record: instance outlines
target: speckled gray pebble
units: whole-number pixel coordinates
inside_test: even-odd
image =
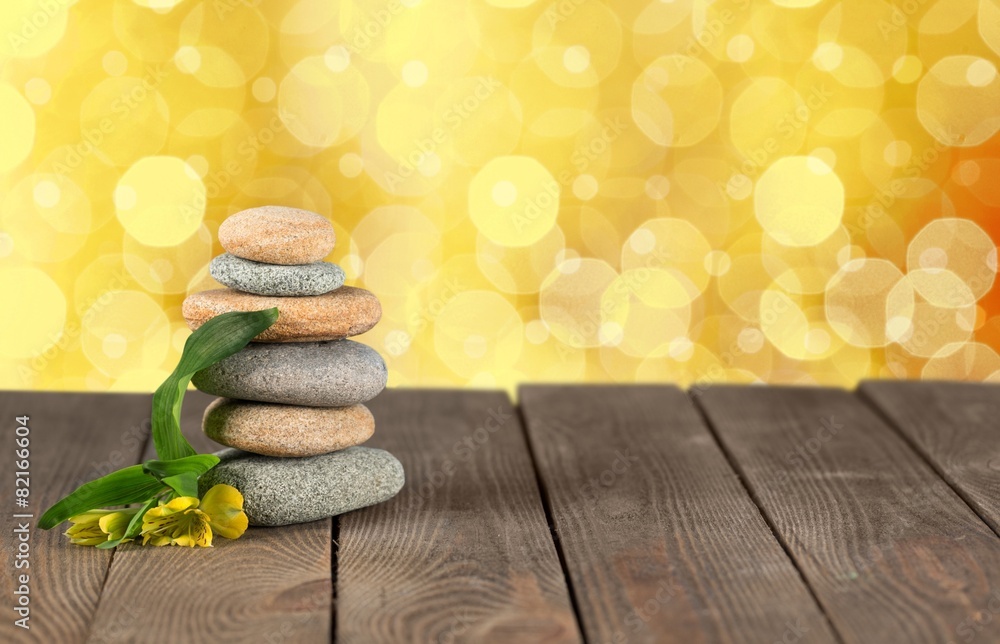
[[[402,465],[394,456],[383,450],[364,447],[351,447],[344,450],[321,455],[298,458],[280,458],[263,456],[232,449],[216,452],[222,462],[201,477],[200,484],[202,494],[214,485],[222,483],[236,487],[244,496],[244,509],[252,526],[278,526],[312,521],[340,514],[386,501],[396,495],[404,485],[405,477]]]
[[[280,265],[263,263],[241,258],[227,253],[214,258],[210,265],[210,274],[221,284],[240,291],[267,296],[311,296],[325,294],[342,286],[345,280],[345,273],[338,265],[326,262],[298,265]]]
[[[374,397],[384,389],[387,379],[387,369],[381,356],[369,346],[348,340],[323,342],[285,343],[252,343],[237,353],[195,374],[191,381],[201,391],[218,396],[263,402],[325,407],[338,407],[362,403]]]

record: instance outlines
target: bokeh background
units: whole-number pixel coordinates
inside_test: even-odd
[[[353,284],[374,290],[384,305],[382,324],[361,338],[386,355],[392,386],[512,386],[521,381],[671,381],[695,387],[723,381],[850,385],[863,378],[1000,379],[1000,300],[994,288],[1000,227],[1000,76],[1000,0],[623,0],[378,0],[361,2],[322,0],[5,0],[0,7],[0,170],[3,189],[0,221],[0,387],[22,389],[153,390],[173,367],[188,333],[179,310],[186,293],[219,286],[206,274],[220,222],[241,208],[280,203],[317,211],[333,220],[339,239],[333,255]]]

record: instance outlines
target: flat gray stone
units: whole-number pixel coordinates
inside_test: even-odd
[[[299,458],[280,458],[263,456],[228,448],[216,453],[222,462],[201,477],[200,486],[202,495],[215,484],[227,484],[239,489],[244,498],[244,509],[252,526],[278,526],[312,521],[333,516],[386,501],[396,495],[404,485],[405,477],[402,465],[394,456],[384,450],[357,446],[331,453]]]
[[[374,397],[384,389],[387,379],[387,369],[381,356],[370,347],[350,340],[337,340],[324,342],[278,343],[251,343],[241,351],[195,374],[191,381],[201,391],[218,396],[255,401],[321,407],[339,407],[362,403]]]
[[[300,265],[289,265],[267,264],[238,257],[227,253],[214,258],[210,265],[210,274],[220,283],[233,289],[258,295],[291,297],[321,295],[332,291],[342,286],[345,280],[345,273],[338,265],[327,262],[318,262]]]

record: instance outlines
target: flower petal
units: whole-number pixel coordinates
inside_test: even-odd
[[[235,539],[240,537],[248,527],[248,519],[243,510],[243,496],[236,488],[225,484],[219,484],[214,486],[203,496],[201,508],[210,518],[210,525],[214,531],[224,538]]]

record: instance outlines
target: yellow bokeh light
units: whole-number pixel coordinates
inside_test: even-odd
[[[539,306],[541,318],[555,337],[572,348],[595,347],[602,344],[602,327],[609,322],[622,323],[618,320],[608,318],[623,318],[627,312],[621,307],[606,312],[607,301],[603,296],[618,276],[617,272],[605,262],[591,258],[563,260],[542,284],[539,299]]]
[[[124,229],[143,245],[158,247],[174,246],[182,242],[196,232],[201,225],[206,203],[206,190],[197,172],[182,160],[174,157],[157,156],[140,159],[123,174],[114,191],[115,212]]]
[[[185,1],[183,0],[130,0],[139,6],[151,9],[160,12],[166,12]]]
[[[7,172],[16,167],[25,159],[32,149],[35,133],[35,115],[33,109],[19,92],[7,83],[0,82],[0,112],[3,118],[0,122],[0,140],[4,141],[3,153],[0,157],[0,172]]]
[[[979,0],[978,11],[978,25],[979,33],[985,42],[996,54],[1000,55],[1000,0]]]
[[[84,244],[91,231],[91,205],[84,190],[67,177],[55,174],[39,174],[26,177],[16,184],[3,198],[0,221],[20,252],[27,258],[39,262],[53,262],[65,260],[73,256]]]
[[[159,367],[166,357],[170,344],[170,323],[158,303],[143,292],[122,290],[106,292],[81,315],[81,345],[84,353],[93,365],[108,376],[117,377],[133,369],[146,369]]]
[[[534,293],[539,290],[541,283],[554,269],[559,255],[565,248],[565,236],[557,225],[551,229],[545,236],[533,245],[525,247],[512,247],[499,245],[482,235],[477,236],[476,255],[477,263],[483,274],[500,290],[507,293]]]
[[[521,381],[765,382],[844,386],[872,377],[999,379],[1000,303],[996,296],[1000,156],[1000,0],[906,4],[889,0],[683,0],[643,2],[503,0],[465,3],[372,0],[208,3],[173,0],[11,0],[0,6],[3,123],[0,127],[0,274],[9,299],[32,315],[8,323],[0,363],[0,386],[149,391],[173,367],[189,334],[179,309],[187,293],[221,286],[207,272],[221,221],[240,209],[274,203],[316,211],[332,221],[339,241],[327,259],[343,267],[350,285],[371,289],[382,300],[383,322],[360,339],[385,354],[391,385],[510,387]]]
[[[447,366],[462,375],[469,377],[481,372],[491,372],[513,366],[520,355],[524,334],[521,318],[511,304],[499,294],[488,291],[467,291],[458,294],[444,305],[434,325],[434,346],[438,355]]]
[[[1000,80],[994,63],[973,55],[947,56],[937,62],[919,82],[916,100],[917,116],[928,132],[940,143],[951,146],[975,146],[992,137],[1000,128]]]
[[[212,236],[204,225],[192,235],[178,244],[170,247],[159,247],[143,245],[129,235],[125,236],[122,245],[122,250],[125,266],[137,283],[151,293],[185,293],[191,280],[208,264],[212,256]]]
[[[709,135],[717,126],[721,113],[723,92],[721,84],[711,69],[704,62],[689,56],[674,54],[657,59],[645,69],[632,86],[632,111],[634,120],[650,140],[659,145],[670,147],[686,147],[694,145]]]
[[[93,154],[115,165],[126,165],[139,156],[155,154],[161,150],[166,140],[169,128],[170,112],[168,105],[158,89],[163,82],[165,71],[154,70],[141,77],[122,76],[103,79],[84,99],[80,106],[79,137],[77,147],[87,155]]]
[[[901,57],[894,62],[892,70],[893,77],[900,83],[908,84],[917,80],[923,72],[923,64],[917,56],[907,55]]]
[[[315,56],[303,60],[295,65],[281,82],[278,92],[279,114],[286,127],[300,142],[313,147],[326,147],[339,144],[355,135],[367,121],[370,100],[368,82],[354,66],[349,66],[337,72],[331,70],[323,56]]]
[[[533,29],[533,48],[535,52],[535,62],[552,81],[563,87],[583,87],[595,85],[606,77],[617,67],[622,47],[622,28],[616,12],[602,2],[591,1],[577,4],[572,11],[559,19],[554,19],[551,11],[543,12],[538,18]]]
[[[754,208],[757,218],[764,230],[780,243],[789,246],[811,246],[819,243],[828,237],[840,226],[844,205],[844,188],[835,172],[821,160],[814,157],[794,156],[780,159],[770,166],[761,177],[754,190]]]
[[[27,314],[15,313],[4,315],[0,321],[0,332],[6,340],[0,344],[0,354],[9,358],[28,358],[41,354],[48,349],[56,346],[62,335],[67,316],[67,304],[63,292],[51,278],[39,269],[27,267],[0,267],[0,295],[12,311],[31,312]]]
[[[993,287],[997,270],[997,247],[987,233],[975,223],[966,219],[954,218],[942,218],[929,223],[910,242],[907,252],[907,270],[927,269],[932,272],[947,269],[946,273],[952,275],[959,281],[940,295],[959,307],[973,303],[966,300],[971,296],[973,301],[980,299]],[[939,288],[949,277],[939,277]],[[934,279],[931,274],[925,280]]]
[[[847,342],[858,347],[880,347],[899,339],[909,326],[907,322],[914,316],[914,298],[913,289],[900,270],[891,262],[881,259],[855,259],[846,263],[827,285],[825,301],[827,319],[834,330]]]
[[[67,25],[69,12],[68,8],[75,4],[77,0],[63,0],[59,2],[41,3],[36,0],[5,0],[0,6],[0,31],[4,36],[0,41],[0,58],[35,58],[49,51],[63,38]]]
[[[468,200],[469,215],[480,232],[493,242],[505,246],[526,246],[536,242],[546,235],[555,223],[559,208],[560,186],[545,167],[534,158],[519,156],[496,157],[482,168],[470,182]]]
[[[804,101],[797,91],[781,78],[762,77],[752,79],[740,90],[729,113],[729,137],[736,149],[750,162],[757,166],[774,157],[797,152],[805,141],[806,129],[800,126],[796,115],[807,109]]]

